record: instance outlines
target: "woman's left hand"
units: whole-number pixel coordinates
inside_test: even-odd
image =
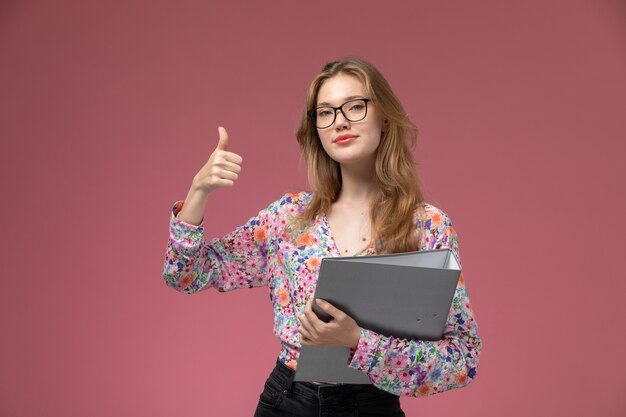
[[[317,305],[333,318],[327,323],[319,319],[312,309],[312,300],[308,301],[305,308],[305,312],[299,318],[301,324],[299,331],[301,338],[301,344],[304,346],[338,345],[356,348],[359,342],[361,330],[355,320],[342,311],[338,309],[328,302],[317,298]]]

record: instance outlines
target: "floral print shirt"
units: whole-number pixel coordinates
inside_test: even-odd
[[[182,201],[175,204],[170,220],[170,231],[163,274],[166,283],[181,292],[190,294],[212,287],[221,292],[247,287],[267,286],[274,311],[274,333],[282,342],[279,360],[291,368],[296,369],[300,348],[298,315],[303,314],[306,302],[313,296],[322,258],[340,256],[325,216],[319,216],[313,225],[293,240],[287,230],[292,218],[306,207],[311,197],[310,193],[285,194],[246,223],[225,236],[204,242],[204,226],[194,226],[178,220],[176,216],[182,207]],[[475,379],[481,346],[481,342],[467,293],[464,278],[461,274],[453,299],[442,339],[438,341],[408,340],[385,336],[363,328],[357,348],[352,349],[349,366],[366,373],[373,384],[381,389],[398,395],[423,396],[465,386]],[[451,248],[458,255],[457,235],[448,216],[436,207],[425,203],[416,212],[416,226],[421,234],[420,250]],[[376,254],[375,248],[371,245],[358,255]]]

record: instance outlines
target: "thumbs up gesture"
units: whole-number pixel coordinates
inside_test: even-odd
[[[215,189],[233,186],[241,171],[242,157],[227,150],[229,138],[226,131],[223,127],[219,127],[219,141],[217,146],[206,163],[195,176],[193,180],[193,188],[206,192],[207,194]]]

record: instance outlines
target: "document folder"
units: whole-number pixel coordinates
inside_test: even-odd
[[[461,271],[460,265],[453,251],[449,249],[382,255],[326,258],[322,260],[314,298],[322,298],[352,317],[360,327],[388,336],[418,340],[437,340],[441,338]],[[310,381],[334,383],[370,384],[367,375],[348,366],[349,348],[342,346],[302,346],[295,376],[295,381]],[[314,311],[324,322],[331,319],[314,304]]]

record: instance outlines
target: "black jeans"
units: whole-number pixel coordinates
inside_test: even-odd
[[[294,372],[282,363],[278,362],[267,380],[254,416],[259,417],[295,416],[300,417],[375,417],[401,417],[405,416],[400,406],[399,397],[381,390],[372,385],[362,384],[321,385],[305,382],[293,382]]]

